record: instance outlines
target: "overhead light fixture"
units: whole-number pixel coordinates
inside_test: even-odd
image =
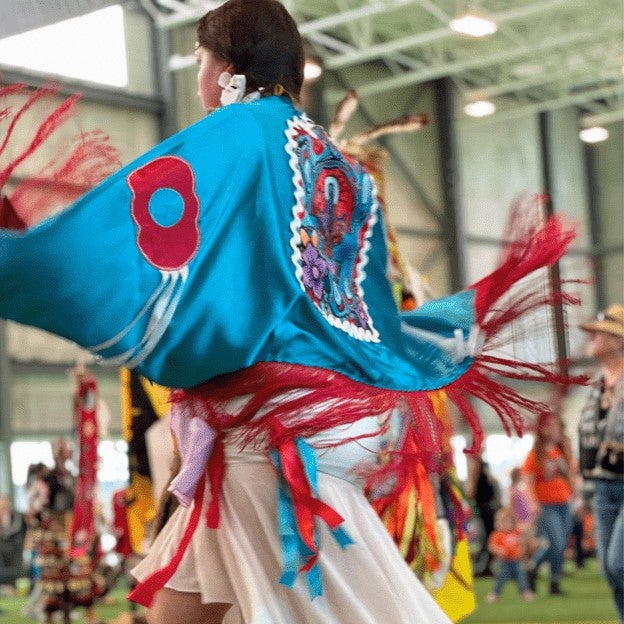
[[[486,100],[479,100],[481,101],[476,101],[466,104],[464,108],[464,112],[469,116],[474,117],[483,117],[491,115],[496,111],[496,106],[492,101]]]
[[[313,81],[318,79],[321,75],[323,70],[321,64],[318,60],[311,58],[306,58],[304,68],[304,80],[309,81]]]
[[[460,14],[450,21],[449,26],[454,32],[476,38],[485,37],[494,34],[497,30],[497,23],[483,11],[479,9],[471,8]]]
[[[608,130],[602,126],[594,126],[586,128],[580,130],[579,135],[580,139],[584,142],[589,143],[595,143],[600,142],[606,140],[609,136]]]

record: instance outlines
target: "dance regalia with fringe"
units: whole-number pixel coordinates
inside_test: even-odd
[[[426,474],[447,472],[451,450],[442,448],[444,423],[435,412],[440,393],[458,406],[473,428],[475,450],[481,445],[482,431],[468,397],[477,397],[494,407],[508,431],[521,429],[521,410],[536,407],[504,384],[500,378],[564,381],[547,368],[488,355],[488,346],[504,325],[539,305],[551,303],[551,296],[526,294],[502,308],[496,305],[513,284],[534,270],[558,261],[574,236],[553,218],[509,250],[507,259],[497,271],[466,290],[398,316],[386,274],[387,260],[383,220],[372,179],[357,162],[342,157],[323,132],[285,98],[267,97],[256,102],[226,106],[160,144],[77,200],[70,208],[27,229],[0,231],[0,317],[43,328],[88,348],[105,364],[132,368],[161,385],[177,388],[173,400],[200,405],[205,434],[189,452],[185,473],[197,473],[176,493],[200,511],[205,479],[210,485],[209,526],[218,526],[220,489],[224,470],[223,434],[230,429],[243,427],[243,443],[264,444],[281,476],[283,511],[295,527],[295,572],[314,573],[318,550],[315,523],[323,520],[346,546],[349,538],[341,533],[342,517],[316,497],[313,453],[303,440],[320,432],[399,408],[403,416],[401,443],[379,470],[365,476],[381,513],[425,481]],[[200,519],[196,511],[170,564],[139,585],[130,598],[146,605],[174,572]],[[233,418],[226,405],[241,394],[253,397]],[[298,392],[271,403],[291,390]]]

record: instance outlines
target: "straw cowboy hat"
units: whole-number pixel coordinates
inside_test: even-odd
[[[602,311],[597,313],[595,319],[581,324],[580,328],[586,331],[593,332],[603,332],[621,337],[624,337],[624,306],[618,304],[614,304]]]

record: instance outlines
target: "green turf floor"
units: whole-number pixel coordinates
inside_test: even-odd
[[[537,595],[534,601],[528,602],[521,599],[515,583],[508,583],[498,601],[492,604],[486,603],[485,596],[492,590],[494,582],[492,578],[476,578],[475,583],[478,605],[475,612],[462,620],[462,624],[534,624],[547,622],[555,624],[618,624],[617,614],[607,584],[599,573],[597,559],[588,559],[584,568],[578,569],[572,562],[566,562],[561,588],[565,595],[557,596],[550,596],[547,569],[543,570],[537,582]]]
[[[554,624],[617,624],[618,622],[607,585],[599,574],[596,559],[589,559],[584,569],[576,569],[572,563],[566,562],[566,573],[561,584],[565,595],[552,597],[548,595],[548,581],[545,575],[538,580],[538,596],[533,602],[525,602],[519,597],[516,585],[509,582],[498,602],[491,604],[485,603],[485,596],[492,590],[493,582],[492,578],[476,578],[475,582],[478,604],[476,611],[462,620],[462,624],[534,624],[547,622]],[[128,588],[118,587],[106,597],[105,602],[96,606],[96,611],[102,622],[112,619],[129,610],[125,596]],[[32,624],[34,620],[21,616],[21,610],[25,603],[25,599],[0,597],[0,624]],[[72,621],[79,623],[84,621],[82,610],[77,610]]]
[[[94,607],[98,617],[103,622],[116,618],[122,613],[129,611],[129,604],[125,597],[129,591],[127,587],[119,586],[112,591]],[[0,624],[33,624],[37,621],[22,615],[22,611],[27,599],[15,597],[0,597]],[[72,623],[81,624],[84,620],[84,609],[76,609],[72,614]]]

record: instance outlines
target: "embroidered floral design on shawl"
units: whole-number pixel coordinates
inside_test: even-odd
[[[379,342],[379,333],[375,328],[364,299],[362,283],[366,275],[365,268],[368,261],[369,239],[377,219],[378,206],[373,181],[355,160],[345,159],[331,142],[322,128],[313,124],[307,117],[296,117],[288,121],[286,150],[289,155],[295,189],[295,201],[291,226],[292,260],[296,268],[296,275],[301,286],[327,321],[356,339],[371,342]]]

